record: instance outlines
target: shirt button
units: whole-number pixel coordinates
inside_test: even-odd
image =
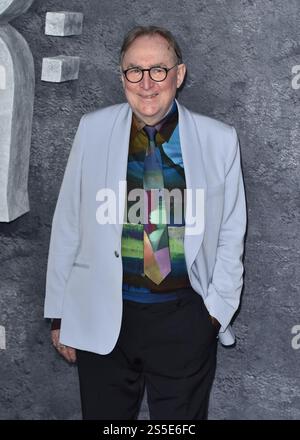
[[[118,257],[119,257],[119,253],[116,251],[114,251],[115,256]]]

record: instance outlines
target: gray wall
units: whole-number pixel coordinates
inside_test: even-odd
[[[300,351],[292,348],[292,327],[300,323],[299,306],[299,140],[300,136],[299,109],[300,90],[292,88],[292,67],[300,63],[299,31],[300,27],[300,0],[194,0],[184,1],[88,0],[36,0],[28,12],[12,22],[28,41],[35,61],[36,81],[29,183],[30,212],[11,223],[0,225],[0,324],[6,327],[7,349],[0,351],[0,419],[80,419],[80,404],[76,368],[63,361],[50,345],[49,324],[42,319],[46,264],[52,216],[70,147],[81,115],[96,108],[124,101],[117,72],[118,51],[124,32],[136,24],[161,24],[173,30],[182,46],[189,72],[185,87],[179,98],[182,103],[192,109],[234,125],[239,133],[247,197],[249,221],[245,259],[245,284],[241,309],[234,323],[237,340],[236,348],[226,349],[219,345],[217,374],[212,394],[209,418],[215,419],[300,419]],[[79,80],[57,84],[40,82],[42,57],[58,54],[79,55],[81,59]],[[44,36],[45,12],[65,10],[84,12],[84,26],[82,36],[64,38]],[[149,418],[145,401],[139,418]]]

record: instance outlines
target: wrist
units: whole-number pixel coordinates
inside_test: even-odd
[[[61,319],[59,318],[54,318],[56,319],[52,319],[51,324],[51,331],[54,330],[59,330],[61,326]]]

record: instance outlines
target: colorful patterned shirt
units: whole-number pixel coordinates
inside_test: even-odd
[[[145,152],[148,145],[148,138],[143,128],[145,124],[139,120],[133,114],[128,157],[127,176],[127,218],[123,225],[122,236],[123,288],[123,299],[133,299],[144,302],[154,302],[164,292],[172,292],[178,289],[191,288],[186,266],[184,251],[184,192],[186,184],[179,137],[178,112],[175,100],[172,108],[161,124],[157,124],[156,147],[160,149],[164,179],[164,186],[168,191],[172,191],[177,196],[173,198],[171,192],[170,197],[168,229],[171,264],[171,271],[163,281],[158,285],[143,274],[143,237],[144,225],[138,222],[133,224],[129,213],[140,200],[129,200],[129,193],[137,188],[143,190],[143,172]]]

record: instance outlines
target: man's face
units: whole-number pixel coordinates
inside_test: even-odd
[[[143,79],[137,83],[131,83],[122,74],[122,81],[126,97],[128,102],[136,116],[148,125],[154,125],[162,119],[169,109],[175,97],[177,88],[181,85],[184,79],[186,68],[183,63],[169,71],[166,79],[161,82],[156,82],[151,79],[148,72],[144,72]],[[158,35],[152,36],[142,36],[137,38],[129,47],[124,55],[123,62],[121,68],[125,70],[131,67],[150,68],[154,66],[170,68],[177,62],[177,58],[173,48],[169,44],[162,36]]]

